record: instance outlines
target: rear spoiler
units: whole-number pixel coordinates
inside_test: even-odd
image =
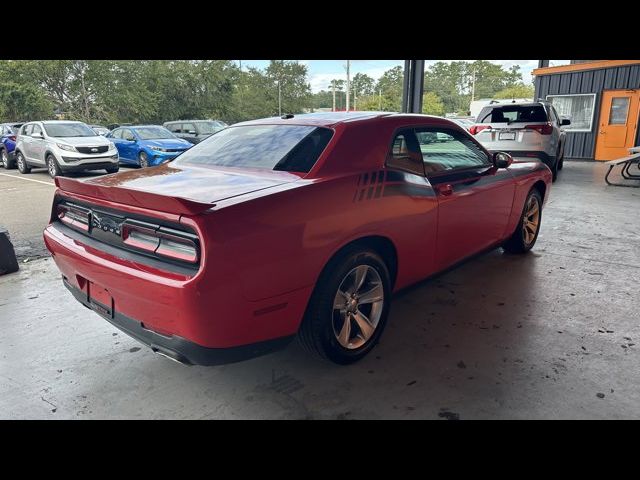
[[[91,184],[68,178],[58,176],[54,178],[56,186],[64,192],[68,192],[128,205],[179,215],[196,215],[214,207],[215,203],[205,203],[183,198],[169,196],[128,188],[124,188]]]

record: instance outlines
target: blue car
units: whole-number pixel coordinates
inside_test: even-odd
[[[14,153],[16,142],[16,137],[19,130],[23,123],[4,123],[0,125],[0,165],[6,169],[15,168],[15,158]]]
[[[138,165],[142,167],[154,166],[173,159],[193,145],[189,142],[179,138],[162,126],[150,125],[146,126],[129,126],[116,128],[105,136],[116,145],[121,163]]]

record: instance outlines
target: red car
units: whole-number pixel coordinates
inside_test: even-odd
[[[379,339],[387,321],[392,293],[478,253],[501,245],[508,252],[526,252],[534,245],[539,231],[542,208],[550,190],[551,171],[539,161],[513,163],[508,153],[489,154],[471,135],[448,119],[420,115],[354,112],[286,116],[240,123],[218,132],[170,162],[157,167],[109,175],[83,182],[57,176],[51,220],[44,232],[44,240],[62,274],[64,284],[80,302],[155,351],[183,363],[209,365],[241,360],[282,347],[297,335],[307,348],[339,364],[352,363],[367,354]]]

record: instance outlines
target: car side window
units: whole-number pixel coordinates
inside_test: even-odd
[[[424,164],[424,169],[427,176],[434,175],[439,173],[471,168],[488,167],[492,164],[487,154],[472,140],[465,133],[443,128],[416,128],[416,135]]]
[[[27,124],[29,125],[25,125],[22,129],[22,131],[21,135],[27,136],[31,134],[32,125],[31,124]]]
[[[177,123],[173,124],[170,124],[167,126],[168,130],[174,133],[181,133],[181,124]]]
[[[386,166],[391,169],[395,169],[405,171],[419,175],[424,176],[424,168],[419,149],[419,145],[413,129],[405,129],[396,133],[386,159]]]
[[[192,131],[196,131],[194,124],[190,123],[184,123],[186,124],[182,124],[182,133],[188,133]]]
[[[126,140],[131,141],[136,140],[132,131],[128,129],[123,129],[122,132],[122,138]]]
[[[38,125],[33,125],[31,133],[31,136],[33,136],[42,132],[42,130],[40,126]]]
[[[117,129],[113,131],[112,131],[110,136],[113,138],[115,138],[120,139],[122,134],[122,130],[121,129]]]

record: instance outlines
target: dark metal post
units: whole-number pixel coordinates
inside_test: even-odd
[[[410,89],[411,67],[411,61],[405,59],[404,68],[403,88],[402,97],[402,102],[401,110],[404,114],[409,111],[410,99]]]
[[[539,60],[538,67],[539,68],[544,68],[549,67],[549,60]]]
[[[425,64],[424,60],[413,60],[411,93],[412,99],[410,113],[422,113],[422,107],[424,84],[424,70]]]

